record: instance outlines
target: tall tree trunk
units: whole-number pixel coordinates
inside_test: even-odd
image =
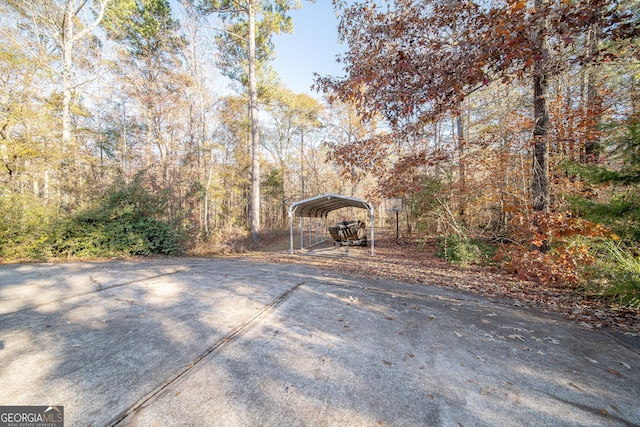
[[[465,143],[463,121],[462,108],[456,119],[458,153],[459,171],[460,193],[460,197],[459,214],[461,223],[466,224],[465,218],[466,184],[466,175],[465,152]]]
[[[548,76],[544,68],[545,64],[543,62],[548,56],[546,34],[546,21],[540,29],[540,56],[534,64],[533,86],[534,96],[534,122],[533,139],[534,147],[532,173],[532,203],[534,211],[547,212],[550,206],[549,167],[549,149],[547,136],[549,124],[548,89]],[[535,7],[537,11],[543,10],[546,4],[546,0],[535,0]]]
[[[210,232],[209,225],[210,211],[209,207],[210,195],[210,190],[213,177],[213,171],[214,161],[215,157],[213,148],[210,146],[209,153],[209,157],[207,167],[207,180],[205,189],[204,208],[204,229],[205,235],[208,239]]]
[[[600,144],[600,139],[598,133],[598,129],[601,123],[601,115],[602,109],[600,97],[598,96],[597,81],[598,76],[596,64],[593,61],[597,54],[599,39],[599,23],[596,22],[590,25],[587,35],[587,40],[586,53],[588,66],[586,80],[587,92],[585,110],[585,118],[588,124],[586,132],[584,151],[584,163],[594,163],[597,159],[598,152]]]
[[[546,22],[542,23],[540,30],[540,56],[534,64],[533,86],[534,98],[534,119],[533,142],[534,146],[532,170],[532,180],[531,191],[533,208],[535,212],[548,212],[550,205],[549,160],[549,148],[548,137],[549,117],[548,94],[548,76],[545,67],[544,61],[548,56],[546,33]],[[537,11],[544,10],[546,0],[535,0],[535,7]],[[539,246],[535,245],[535,249],[545,252],[548,248],[546,240]],[[534,219],[534,226],[539,228],[539,223]]]
[[[458,145],[459,169],[460,181],[463,192],[466,188],[466,166],[464,157],[465,153],[465,145],[464,132],[462,112],[456,118],[457,139]]]
[[[75,42],[85,37],[97,27],[102,20],[107,4],[112,0],[98,0],[98,8],[93,22],[85,27],[76,34],[74,34],[74,20],[82,8],[86,6],[86,1],[81,3],[79,7],[74,10],[76,1],[71,0],[66,0],[62,24],[60,30],[62,33],[60,47],[62,54],[62,83],[63,89],[62,124],[62,141],[63,147],[67,148],[71,142],[71,76],[73,60],[72,54]]]
[[[69,154],[64,152],[69,148],[71,140],[71,76],[73,41],[73,21],[74,13],[72,1],[67,1],[64,14],[62,26],[62,39],[61,43],[62,59],[62,90],[63,94],[62,117],[62,148],[63,154]]]
[[[301,170],[300,174],[301,188],[301,199],[305,199],[305,181],[304,176],[305,178],[304,171],[304,133],[301,134],[300,156],[300,164]],[[353,193],[352,191],[352,195],[353,197]]]
[[[567,73],[565,76],[564,114],[567,120],[566,127],[566,151],[565,153],[571,161],[576,160],[580,157],[576,154],[576,145],[574,127],[573,95],[570,82],[567,81],[569,77]]]
[[[533,132],[534,144],[532,187],[532,202],[534,211],[547,212],[550,206],[549,169],[549,150],[547,137],[549,120],[549,115],[547,99],[548,91],[548,79],[546,73],[534,76],[534,119],[535,123]]]
[[[281,181],[281,221],[280,225],[284,228],[287,224],[288,209],[286,201],[286,177],[288,176],[288,172],[286,169],[286,165],[284,160],[280,159],[279,164],[280,162],[280,168],[282,172]]]
[[[260,226],[260,150],[258,120],[258,102],[257,98],[256,65],[255,8],[254,0],[249,0],[248,4],[249,24],[249,84],[250,106],[251,136],[251,198],[249,214],[251,235],[253,241],[259,240]]]
[[[630,88],[630,96],[631,112],[633,118],[640,112],[640,92],[638,88],[640,82],[640,78],[635,78],[637,77],[633,74],[629,78]]]

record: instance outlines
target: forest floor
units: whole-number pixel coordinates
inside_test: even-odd
[[[400,244],[396,243],[394,233],[385,232],[377,233],[374,257],[364,256],[350,259],[345,270],[345,257],[293,256],[289,254],[289,234],[285,234],[274,234],[267,237],[259,247],[249,247],[252,255],[268,262],[280,263],[301,264],[320,269],[331,270],[358,277],[382,279],[450,288],[471,292],[494,298],[506,299],[516,306],[530,307],[547,312],[559,313],[566,318],[590,328],[614,328],[627,335],[640,336],[640,310],[633,310],[619,307],[613,307],[582,289],[570,286],[564,287],[556,287],[518,279],[508,272],[497,267],[473,266],[461,266],[449,263],[436,255],[438,251],[437,242],[433,240],[421,245],[419,251],[417,241],[410,239],[403,239]]]

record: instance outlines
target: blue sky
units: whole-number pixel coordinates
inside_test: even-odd
[[[321,94],[311,91],[310,87],[313,83],[313,74],[341,76],[343,73],[341,64],[336,63],[336,55],[344,51],[346,46],[338,44],[337,31],[338,19],[335,15],[331,0],[316,0],[315,4],[304,0],[302,9],[291,12],[295,30],[294,34],[284,34],[274,37],[277,58],[272,65],[281,78],[283,84],[296,93],[307,93],[320,98]]]

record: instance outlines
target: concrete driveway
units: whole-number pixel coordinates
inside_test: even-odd
[[[434,287],[353,278],[297,266],[232,259],[158,259],[130,262],[0,265],[0,405],[64,405],[66,425],[199,426],[432,426],[533,425],[537,426],[640,425],[640,338],[613,332],[596,331],[505,302]]]

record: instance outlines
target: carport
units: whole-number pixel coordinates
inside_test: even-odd
[[[323,218],[327,219],[328,214],[333,211],[343,208],[350,207],[365,209],[369,212],[369,220],[371,231],[371,256],[374,256],[374,209],[372,205],[364,200],[352,197],[333,194],[325,194],[296,202],[291,205],[289,209],[290,227],[290,253],[293,254],[293,217],[300,217],[301,249],[303,245],[302,239],[303,227],[302,218]]]

